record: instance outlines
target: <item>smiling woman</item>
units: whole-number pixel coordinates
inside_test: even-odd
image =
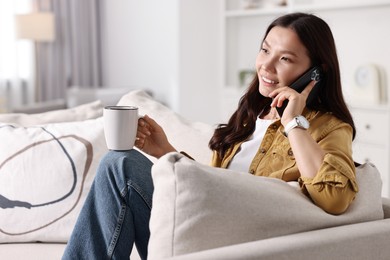
[[[248,89],[241,99],[236,110],[226,124],[220,124],[215,130],[209,144],[213,154],[210,165],[220,169],[222,179],[228,178],[228,172],[234,168],[234,172],[264,184],[261,179],[271,180],[276,177],[281,183],[295,181],[300,184],[299,197],[307,199],[313,208],[327,215],[339,215],[347,211],[358,190],[351,147],[355,131],[353,121],[343,99],[340,80],[340,75],[334,40],[329,26],[320,17],[303,13],[292,13],[275,19],[267,29],[263,40],[259,43],[262,47],[256,61],[256,73]],[[149,115],[138,119],[137,139],[134,145],[144,153],[132,150],[125,152],[109,152],[102,159],[96,175],[94,184],[81,212],[65,251],[63,259],[77,259],[87,256],[93,259],[100,255],[105,255],[110,258],[128,258],[134,244],[137,245],[141,258],[146,259],[148,255],[148,243],[150,235],[149,222],[153,207],[159,204],[154,195],[155,171],[153,164],[145,154],[160,159],[157,163],[178,151],[169,140],[162,126]],[[307,99],[316,81],[308,82],[301,93],[290,87],[292,82],[313,65],[317,64],[324,70],[321,89],[312,104],[306,105]],[[273,216],[278,216],[260,205],[261,200],[268,201],[265,195],[254,202],[246,204],[251,210],[258,208],[271,215],[260,222],[266,225],[268,220],[286,223]],[[246,200],[239,192],[239,206],[228,207],[228,212],[221,215],[228,215],[232,212],[241,212],[240,207]],[[228,188],[229,194],[235,196],[234,189],[238,191],[246,190],[245,186],[241,184],[234,177],[233,188]],[[228,196],[222,196],[223,200],[212,206],[218,211],[230,200]],[[163,202],[164,214],[175,215],[175,210]],[[219,181],[217,186],[209,182],[205,186],[214,191],[223,186],[223,182]],[[283,114],[277,114],[276,109],[285,101],[289,101]],[[207,230],[216,230],[221,227],[221,222],[214,220]],[[264,189],[259,184],[254,187],[251,197]],[[207,197],[207,193],[201,192],[203,198],[195,201],[209,201],[214,195]],[[179,158],[192,158],[184,152],[180,152]],[[270,196],[274,197],[272,192],[279,194],[280,190],[271,188]],[[248,223],[259,223],[258,217]],[[200,145],[195,140],[189,139],[196,145]],[[184,171],[188,172],[189,167],[183,167]],[[296,210],[303,212],[298,207],[292,206]],[[163,224],[167,226],[172,222],[168,221]],[[228,233],[231,229],[221,228]],[[268,232],[263,229],[256,233]],[[295,226],[296,222],[287,225]],[[180,190],[176,194],[184,194]],[[167,248],[173,252],[172,246]],[[171,183],[170,179],[162,178]],[[171,191],[176,189],[163,189]],[[204,227],[205,222],[200,221]],[[182,196],[176,200],[182,200]]]

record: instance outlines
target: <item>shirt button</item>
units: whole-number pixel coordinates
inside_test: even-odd
[[[288,151],[288,155],[291,156],[293,156],[293,152],[290,148]]]
[[[262,149],[261,147],[260,152],[264,154],[266,151],[263,147]]]
[[[252,168],[249,172],[251,173],[249,174],[254,174],[255,172],[254,168],[253,170]]]

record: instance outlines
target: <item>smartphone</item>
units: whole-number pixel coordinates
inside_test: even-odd
[[[309,83],[313,80],[317,82],[310,93],[307,99],[306,104],[310,103],[316,96],[318,93],[319,82],[321,81],[323,74],[322,70],[320,66],[313,66],[296,80],[296,81],[291,84],[290,87],[294,89],[298,92],[301,93]],[[281,107],[276,107],[277,110],[280,117],[282,117],[282,115],[288,103],[288,100],[285,100],[282,105]]]

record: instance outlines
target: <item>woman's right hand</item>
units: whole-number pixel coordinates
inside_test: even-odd
[[[146,114],[143,118],[139,118],[138,122],[137,137],[135,142],[135,146],[144,152],[154,157],[159,158],[164,155],[170,152],[175,152],[176,150],[169,142],[166,135],[164,131],[160,125],[156,123],[157,122],[148,116]]]

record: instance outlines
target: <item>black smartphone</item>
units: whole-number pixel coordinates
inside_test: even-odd
[[[320,66],[313,66],[302,75],[293,83],[289,86],[294,89],[298,92],[301,93],[309,83],[313,80],[317,82],[310,93],[307,99],[306,104],[310,103],[316,96],[318,92],[319,83],[322,78],[323,74],[322,70]],[[282,105],[281,107],[276,107],[277,110],[280,117],[282,117],[282,115],[288,103],[288,100],[285,100]]]

